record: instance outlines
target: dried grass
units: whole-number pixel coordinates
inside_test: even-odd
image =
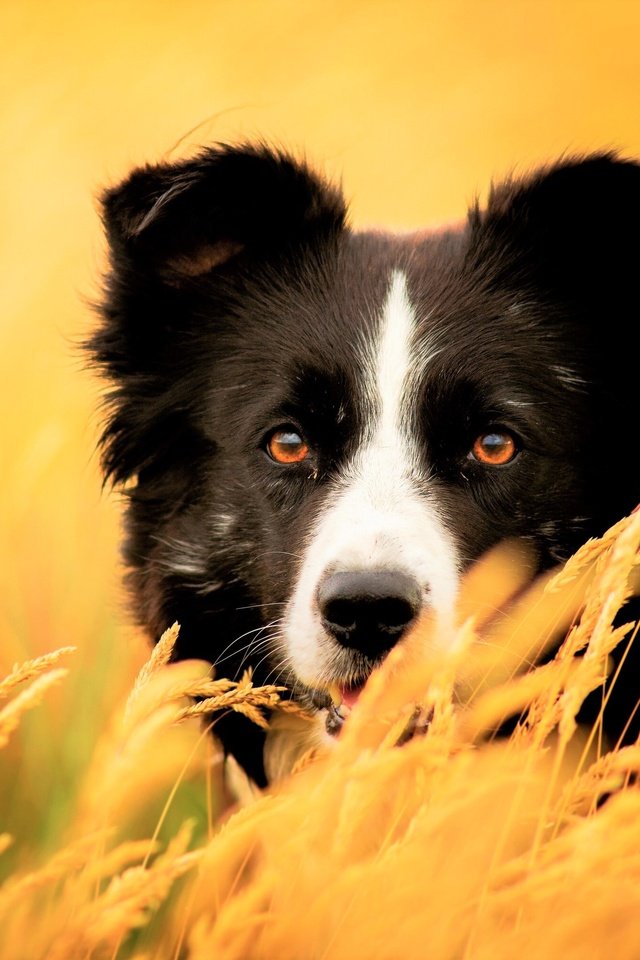
[[[41,675],[36,677],[28,688],[19,692],[0,712],[0,748],[4,747],[8,742],[12,734],[18,727],[24,713],[40,703],[47,690],[56,684],[68,674],[68,670],[59,668],[54,670],[49,670]],[[5,689],[9,690],[8,682]]]
[[[268,713],[279,710],[279,687],[255,687],[247,673],[238,684],[212,678],[204,663],[170,664],[178,626],[168,631],[137,678],[126,706],[97,743],[66,844],[44,863],[16,871],[0,889],[1,959],[134,958],[138,960],[258,960],[314,958],[390,960],[474,958],[636,957],[640,932],[640,793],[634,779],[640,771],[640,745],[606,750],[599,732],[577,729],[575,717],[583,698],[603,680],[613,647],[629,639],[632,627],[611,625],[637,579],[640,513],[577,552],[561,573],[536,584],[522,597],[527,561],[502,547],[471,573],[463,589],[457,627],[448,631],[424,621],[372,677],[333,748],[305,752],[291,776],[265,794],[244,789],[244,805],[222,819],[208,840],[195,839],[186,823],[162,846],[158,834],[177,785],[190,770],[204,795],[211,768],[202,723],[214,710],[238,710],[264,726]],[[0,714],[0,730],[7,739],[24,715],[64,673],[53,666],[65,650],[14,669],[0,687],[8,701]],[[154,836],[138,839],[122,836],[130,810],[159,798],[164,804]],[[490,730],[516,711],[524,716],[510,739],[493,742]],[[537,655],[549,649],[559,631],[567,635],[553,661],[535,667]],[[429,721],[425,733],[397,747],[417,715]],[[149,927],[149,921],[170,898],[171,907]],[[0,834],[0,853],[12,843],[8,834]],[[182,877],[178,898],[170,892]]]
[[[15,692],[16,687],[25,682],[33,679],[45,672],[50,671],[52,667],[56,665],[60,659],[76,651],[76,646],[67,646],[36,658],[15,665],[9,674],[4,678],[0,680],[0,700],[5,699]]]

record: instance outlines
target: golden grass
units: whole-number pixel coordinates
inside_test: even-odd
[[[261,136],[301,151],[345,183],[356,227],[384,224],[407,228],[463,216],[468,201],[493,178],[569,152],[616,146],[629,156],[640,154],[638,4],[566,0],[561,4],[409,0],[401,5],[363,2],[302,4],[289,0],[211,4],[190,0],[159,11],[157,3],[4,3],[1,68],[5,82],[0,122],[6,147],[0,158],[4,190],[2,245],[2,439],[0,570],[0,676],[46,650],[77,643],[67,678],[43,692],[43,703],[23,713],[0,757],[0,877],[34,874],[93,829],[99,835],[66,879],[128,842],[149,844],[158,824],[159,851],[192,812],[197,818],[193,847],[218,830],[218,764],[197,719],[157,724],[162,750],[142,707],[137,737],[123,729],[121,711],[107,724],[115,705],[124,700],[148,650],[139,635],[123,626],[117,611],[118,498],[99,498],[100,478],[95,456],[97,385],[81,375],[76,345],[92,324],[85,301],[95,299],[104,259],[100,222],[92,198],[139,163],[190,152],[208,141]],[[50,908],[70,917],[83,899],[66,883],[64,889],[29,894],[25,910],[3,923],[0,952],[12,960],[45,955]],[[470,670],[469,686],[503,684],[501,697],[528,698],[506,684],[522,653],[489,669],[489,648],[484,662]],[[158,914],[158,928],[139,928],[121,947],[138,957],[171,955],[171,948],[155,947],[166,921]],[[486,700],[469,715],[469,737],[477,739],[501,704]],[[184,674],[170,667],[173,685],[188,682]],[[176,152],[169,148],[191,130]]]
[[[14,691],[17,686],[40,675],[44,672],[48,671],[64,656],[75,651],[76,647],[68,646],[20,664],[16,664],[10,673],[0,681],[0,700],[5,699]]]
[[[212,679],[205,663],[169,663],[179,626],[167,630],[139,674],[127,701],[97,744],[63,842],[43,863],[29,863],[29,852],[0,889],[0,958],[189,960],[258,960],[316,958],[474,958],[636,957],[640,934],[640,793],[633,779],[640,770],[640,745],[607,750],[598,731],[577,729],[574,718],[584,697],[602,681],[614,645],[629,637],[632,626],[612,627],[613,618],[635,585],[640,543],[640,514],[635,514],[577,553],[560,574],[533,585],[525,599],[507,605],[522,583],[525,568],[513,568],[513,547],[501,547],[470,573],[463,587],[458,628],[447,631],[423,622],[374,674],[334,746],[301,758],[293,774],[265,793],[245,791],[245,805],[203,825],[185,817],[161,838],[179,783],[191,777],[202,798],[211,795],[211,772],[220,767],[201,719],[213,710],[236,709],[264,725],[264,709],[278,710],[278,688]],[[15,667],[1,684],[0,732],[13,732],[23,716],[64,674],[56,664],[66,649]],[[135,810],[161,804],[153,836],[131,836]],[[567,634],[553,661],[537,668],[531,661],[559,628]],[[493,741],[490,730],[516,710],[523,718],[509,740]],[[397,747],[415,716],[430,719],[425,732]],[[11,836],[1,833],[0,855],[11,849]]]
[[[41,676],[37,677],[27,689],[22,691],[0,711],[0,748],[6,745],[11,735],[17,728],[24,713],[39,703],[47,690],[67,675],[68,671],[63,669],[48,671]]]

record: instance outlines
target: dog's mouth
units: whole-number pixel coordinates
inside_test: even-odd
[[[318,690],[313,692],[313,702],[316,709],[326,711],[325,722],[326,732],[333,737],[339,736],[352,709],[356,704],[365,685],[364,681],[360,684],[347,686],[334,685],[330,690]],[[396,746],[401,746],[416,737],[424,735],[427,731],[431,722],[432,712],[416,706],[408,719],[405,727],[400,733],[396,742]]]
[[[325,727],[327,732],[332,736],[338,735],[351,711],[356,704],[365,685],[365,680],[359,683],[347,685],[335,683],[329,688],[319,688],[310,690],[306,696],[300,699],[306,700],[315,711],[326,711]]]
[[[364,687],[364,682],[349,686],[336,685],[335,692],[339,700],[339,704],[344,706],[351,710],[357,702]]]
[[[327,733],[336,737],[341,731],[345,721],[356,704],[365,685],[364,681],[358,684],[346,686],[342,685],[335,685],[332,689],[330,694],[332,702],[328,709],[325,725]]]

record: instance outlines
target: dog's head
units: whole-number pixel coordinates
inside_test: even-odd
[[[638,221],[640,216],[640,166],[608,154],[569,160],[493,189],[484,210],[475,206],[460,229],[398,236],[349,229],[342,195],[298,161],[262,146],[209,148],[192,160],[140,169],[104,197],[104,216],[111,254],[101,328],[90,342],[93,355],[113,383],[103,445],[106,474],[129,487],[127,557],[140,616],[154,635],[176,618],[183,623],[180,656],[205,656],[230,675],[250,663],[260,676],[297,686],[358,685],[423,610],[450,617],[461,573],[493,543],[513,536],[530,544],[538,570],[554,564],[638,503],[633,451],[636,435]]]

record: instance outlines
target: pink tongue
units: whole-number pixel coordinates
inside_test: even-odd
[[[340,687],[340,692],[342,699],[342,703],[350,709],[352,709],[358,699],[363,688],[362,686],[357,686],[353,687]]]

